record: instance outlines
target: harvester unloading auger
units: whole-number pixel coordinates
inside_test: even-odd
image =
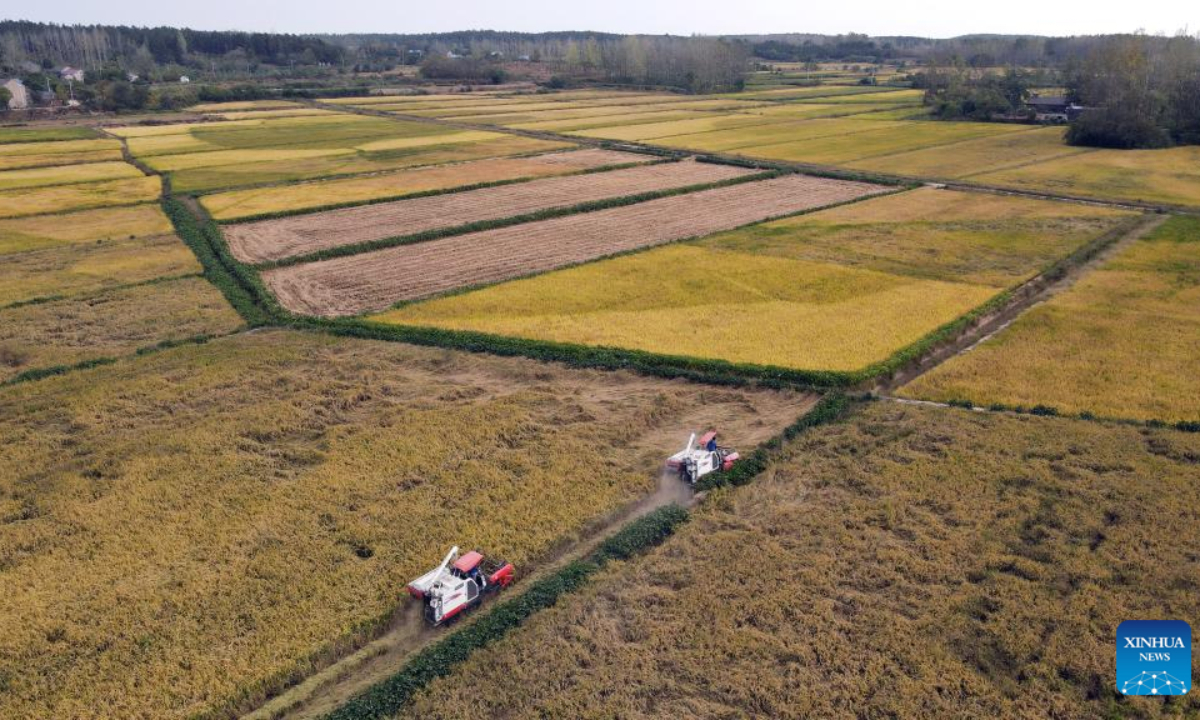
[[[513,581],[514,569],[511,563],[487,558],[478,551],[472,551],[460,556],[459,549],[456,545],[449,552],[439,566],[409,583],[407,587],[410,594],[422,600],[425,606],[424,613],[426,620],[434,626],[440,625],[479,604],[485,595],[508,586]]]
[[[691,434],[685,448],[667,459],[667,467],[677,472],[682,480],[693,486],[701,478],[713,472],[729,471],[741,457],[734,449],[718,446],[716,430],[710,430],[697,441],[695,432]]]

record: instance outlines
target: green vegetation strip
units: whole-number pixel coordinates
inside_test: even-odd
[[[568,206],[548,208],[514,216],[484,220],[411,234],[339,246],[256,265],[260,269],[284,267],[358,254],[404,245],[414,244],[452,236],[501,228],[509,226],[637,204],[648,201],[770,179],[784,173],[771,171],[699,184],[590,201]]]
[[[639,162],[619,163],[584,169],[576,172],[550,176],[521,177],[488,182],[482,182],[448,188],[438,188],[422,191],[418,191],[362,200],[348,201],[308,207],[260,213],[219,221],[223,225],[231,225],[262,221],[348,208],[372,205],[410,199],[463,192],[526,182],[550,177],[557,178],[596,173],[653,165],[675,161],[681,158],[666,157],[650,162]],[[324,182],[326,177],[312,182]]]
[[[555,605],[559,599],[582,586],[611,560],[626,560],[663,542],[688,518],[688,511],[678,505],[667,505],[631,522],[601,544],[599,548],[584,559],[575,561],[534,583],[518,596],[500,603],[473,623],[416,653],[398,673],[370,688],[326,716],[326,720],[362,720],[386,717],[398,711],[417,693],[435,679],[447,675],[476,650],[485,647],[519,626],[538,611]]]
[[[217,226],[209,217],[199,218],[182,202],[172,197],[164,197],[162,201],[163,210],[172,223],[177,234],[192,250],[204,269],[203,276],[220,290],[231,305],[252,328],[270,324],[282,316],[282,311],[262,284],[257,275],[240,264],[230,255]]]

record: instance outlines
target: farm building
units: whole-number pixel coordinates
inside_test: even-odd
[[[1059,123],[1065,123],[1073,120],[1084,108],[1071,102],[1064,96],[1035,96],[1029,98],[1026,102],[1026,107],[1035,112],[1035,119],[1040,122]]]
[[[0,82],[0,86],[9,91],[10,97],[8,104],[8,109],[26,109],[29,105],[29,95],[22,81],[14,78]]]
[[[70,80],[78,82],[84,82],[84,70],[69,66],[65,66],[59,70],[59,77],[64,80]]]

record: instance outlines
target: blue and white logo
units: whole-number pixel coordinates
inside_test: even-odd
[[[1192,688],[1191,629],[1187,622],[1175,620],[1132,620],[1121,623],[1117,630],[1116,664],[1117,688],[1123,695],[1186,695]]]

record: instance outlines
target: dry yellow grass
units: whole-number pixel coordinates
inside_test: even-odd
[[[100,240],[115,240],[172,233],[172,227],[157,203],[132,206],[0,220],[0,256],[61,245],[84,243]]]
[[[159,278],[200,272],[202,268],[186,245],[172,235],[139,239],[107,240],[62,246],[4,256],[0,269],[0,306],[36,298],[64,295],[72,295]]]
[[[1075,286],[1021,316],[1013,325],[969,352],[942,365],[900,390],[903,396],[940,400],[969,400],[975,403],[1054,407],[1063,412],[1170,421],[1200,421],[1200,220],[1175,217],[1146,238],[1138,241],[1101,268],[1086,275]]]
[[[857,370],[886,356],[987,300],[995,290],[977,285],[917,279],[829,264],[686,246],[672,246],[405,307],[375,317],[384,322],[474,330],[536,339],[638,349],[660,353],[802,369]]]
[[[0,717],[54,718],[183,718],[222,707],[309,667],[308,658],[407,603],[403,584],[436,562],[452,543],[479,547],[515,562],[520,571],[586,525],[654,487],[664,449],[678,444],[680,429],[713,421],[747,438],[768,436],[793,419],[807,399],[796,394],[712,388],[616,373],[577,371],[532,362],[282,331],[262,331],[159,353],[68,376],[0,389],[0,586],[1,678]],[[580,481],[579,457],[606,457]]]
[[[840,423],[816,429],[787,445],[782,458],[749,486],[713,498],[651,556],[613,567],[580,591],[470,658],[447,677],[437,680],[398,716],[405,720],[473,717],[536,718],[982,718],[1088,720],[1104,717],[1175,718],[1200,714],[1195,693],[1163,703],[1116,697],[1112,642],[1119,622],[1135,617],[1193,618],[1200,614],[1194,558],[1199,553],[1200,435],[1073,421],[878,404]]]
[[[138,349],[169,341],[177,341],[202,335],[218,335],[232,332],[243,325],[242,320],[213,285],[200,278],[184,278],[175,280],[104,291],[88,296],[0,310],[0,382],[25,371],[129,354]]]
[[[102,162],[0,171],[0,191],[45,186],[139,177],[143,174],[135,167],[122,161]]]
[[[156,200],[162,192],[160,178],[138,174],[137,177],[106,181],[0,191],[0,218],[7,218],[54,213],[59,213],[82,209],[140,204]]]

